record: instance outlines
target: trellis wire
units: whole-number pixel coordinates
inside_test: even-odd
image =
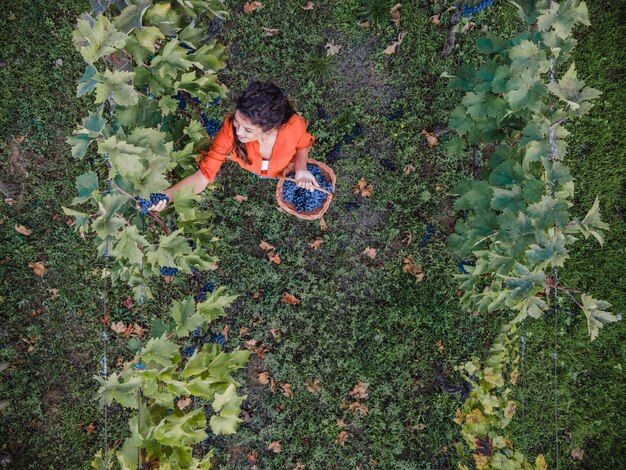
[[[106,386],[108,373],[107,362],[107,345],[108,337],[106,333],[106,322],[102,322],[103,328],[101,338],[103,342],[103,355],[101,361],[102,368],[101,372],[101,376],[104,380],[104,389],[105,397],[107,391]],[[104,255],[105,260],[104,287],[102,300],[103,308],[103,318],[106,319],[107,311],[107,305],[108,287],[107,278],[109,255],[109,242],[107,238],[107,242]],[[104,460],[107,470],[109,469],[108,448],[108,406],[105,399],[103,405],[104,431]]]
[[[521,375],[520,373],[522,389],[521,394],[521,420],[522,436],[524,452],[528,451],[527,450],[526,430],[525,399],[525,382],[526,384],[525,365],[526,339],[524,331],[524,321],[521,322],[521,332],[520,339],[522,348],[521,353]]]

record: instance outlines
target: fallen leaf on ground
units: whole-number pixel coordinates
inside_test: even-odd
[[[239,336],[241,337],[249,335],[249,329],[246,327],[241,327],[239,332]]]
[[[374,188],[372,184],[368,184],[365,178],[361,178],[357,184],[353,188],[353,194],[359,196],[365,197],[366,198],[371,197]]]
[[[128,333],[133,336],[143,336],[145,333],[145,329],[137,323],[133,323],[132,326],[131,331]]]
[[[415,166],[414,166],[411,162],[404,167],[403,172],[404,175],[408,175],[416,170]]]
[[[252,452],[247,454],[247,460],[252,463],[256,463],[258,458],[259,453],[258,451],[254,451]]]
[[[113,331],[117,333],[122,334],[126,331],[127,327],[127,326],[124,322],[120,320],[121,321],[111,323],[110,327]]]
[[[31,316],[35,317],[44,313],[45,313],[45,310],[43,308],[39,308],[32,311],[31,312]]]
[[[5,198],[4,201],[7,205],[12,206],[16,203],[15,199],[11,198]]]
[[[368,28],[370,26],[369,21],[361,21],[359,24],[360,27],[366,29],[364,28]]]
[[[271,251],[275,250],[275,247],[272,245],[262,240],[259,245],[260,248],[265,251]]]
[[[473,29],[476,25],[476,23],[469,21],[463,26],[462,30],[461,28],[461,33],[467,33]]]
[[[375,258],[377,254],[377,250],[371,247],[367,247],[363,252],[362,254],[372,259],[374,259]]]
[[[25,136],[21,135],[16,135],[14,138],[14,139],[17,144],[22,144],[20,143],[24,140]]]
[[[264,385],[268,384],[270,379],[269,376],[269,372],[266,371],[264,372],[259,373],[258,378],[258,383]]]
[[[435,344],[437,347],[440,354],[445,354],[446,349],[443,345],[443,344],[441,340],[437,340]]]
[[[53,299],[57,298],[59,294],[58,295],[59,289],[57,288],[48,288],[47,291],[51,296],[51,299]]]
[[[369,384],[359,381],[353,388],[353,389],[350,393],[357,399],[367,399],[369,394],[368,387],[369,389]]]
[[[280,30],[279,29],[275,29],[263,27],[261,27],[262,30],[267,37],[272,37],[276,35]]]
[[[434,147],[438,145],[438,141],[437,137],[434,133],[430,133],[424,129],[420,132],[426,139],[427,143],[429,147]]]
[[[270,332],[274,339],[279,340],[281,336],[281,333],[279,329],[274,328],[270,328]]]
[[[356,414],[357,412],[361,414],[362,416],[366,416],[368,413],[368,407],[365,405],[357,401],[349,405],[348,408],[352,413]]]
[[[245,342],[245,347],[249,350],[253,350],[255,349],[257,344],[257,340],[255,339],[250,339]]]
[[[285,384],[280,384],[280,387],[282,390],[283,395],[287,397],[288,398],[293,398],[293,396],[292,385],[289,383],[283,383]]]
[[[441,191],[445,188],[442,185],[438,184],[435,185],[435,190],[437,191]]]
[[[285,292],[281,301],[283,303],[291,305],[297,305],[301,303],[300,299],[299,299],[293,295],[287,292]]]
[[[304,6],[302,6],[302,9],[305,10],[313,10],[315,7],[315,3],[311,1],[310,1]]]
[[[240,203],[244,202],[248,200],[248,197],[244,195],[236,195],[232,197],[235,201]]]
[[[40,277],[43,276],[43,275],[45,271],[45,267],[43,262],[30,262],[29,261],[28,266],[32,268],[35,275]]]
[[[15,230],[19,233],[23,235],[28,236],[32,234],[34,232],[22,225],[15,225]]]
[[[309,392],[314,394],[319,392],[321,388],[320,384],[317,378],[312,381],[305,381],[306,388]]]
[[[398,34],[398,39],[396,40],[383,51],[383,54],[390,55],[395,54],[396,52],[397,47],[402,43],[407,34],[407,32],[402,32]]]
[[[269,260],[274,263],[279,264],[281,263],[281,259],[280,256],[273,251],[271,251],[267,253],[267,255]]]
[[[309,247],[315,250],[319,249],[324,242],[324,239],[322,238],[318,238],[313,241],[309,243]]]
[[[346,431],[341,431],[337,437],[336,442],[338,442],[341,447],[343,447],[345,443],[348,439],[349,435]]]
[[[276,391],[276,384],[274,379],[270,377],[270,391],[273,393],[277,392]]]
[[[187,397],[179,400],[176,405],[180,410],[182,410],[191,404],[192,400],[192,398],[191,397]]]
[[[342,419],[338,419],[336,423],[337,426],[341,428],[349,426],[344,422],[344,420]]]
[[[229,325],[226,325],[223,327],[222,334],[224,337],[224,341],[227,342],[228,342],[228,338],[230,330],[230,329]]]
[[[126,309],[131,310],[132,310],[133,306],[133,300],[132,296],[129,296],[121,302]]]
[[[255,1],[251,2],[249,2],[245,3],[243,8],[245,13],[250,14],[255,11],[255,10],[264,8],[264,6],[261,2]]]
[[[406,232],[405,235],[405,237],[400,241],[408,247],[411,244],[412,240],[412,233],[410,232]]]
[[[326,56],[331,56],[335,55],[340,51],[341,47],[341,45],[336,45],[332,39],[330,42],[325,45],[326,51]]]
[[[580,460],[582,461],[584,457],[584,450],[579,448],[575,448],[577,449],[572,449],[571,454],[572,458],[576,460]]]
[[[264,293],[264,289],[257,289],[252,295],[252,299],[256,301],[257,301],[262,297]]]
[[[273,441],[268,445],[267,449],[275,453],[280,453],[282,449],[280,442],[281,441]]]
[[[403,259],[404,266],[403,264],[403,271],[415,277],[418,283],[422,281],[424,277],[424,273],[420,267],[416,265],[412,254],[408,256]]]
[[[328,230],[328,225],[323,217],[321,217],[320,220],[320,229],[323,233],[324,232]]]
[[[430,22],[436,25],[439,25],[440,23],[439,13],[430,17],[429,20]]]
[[[92,423],[91,423],[86,426],[85,427],[85,431],[86,431],[88,435],[90,435],[94,432],[95,428],[95,425]]]
[[[392,21],[399,29],[400,23],[400,15],[399,8],[401,7],[401,3],[397,3],[397,4],[393,6],[390,10],[391,18],[392,16]]]

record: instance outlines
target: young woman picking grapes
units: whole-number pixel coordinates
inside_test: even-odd
[[[313,136],[306,131],[307,124],[295,111],[291,102],[276,85],[266,82],[252,81],[237,100],[234,113],[226,118],[221,128],[215,137],[209,150],[199,164],[199,170],[162,192],[171,200],[175,192],[186,186],[192,186],[194,194],[200,193],[214,180],[219,169],[229,154],[231,159],[247,170],[264,177],[275,177],[281,175],[284,169],[293,161],[295,165],[295,177],[298,181],[297,186],[312,191],[316,183],[315,177],[307,168],[308,152],[314,141]],[[167,200],[162,200],[148,208],[159,212],[166,206]]]

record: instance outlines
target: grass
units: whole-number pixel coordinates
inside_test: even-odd
[[[252,78],[274,80],[294,98],[317,141],[311,156],[320,160],[357,122],[364,125],[365,135],[342,147],[341,157],[333,166],[338,178],[338,194],[325,218],[330,228],[324,233],[317,222],[300,222],[274,209],[274,184],[225,164],[218,191],[206,194],[202,204],[214,211],[220,269],[212,274],[214,281],[240,296],[225,321],[233,332],[227,348],[253,337],[271,349],[264,361],[255,358],[242,376],[248,417],[236,435],[215,439],[218,468],[249,468],[248,454],[257,452],[258,468],[356,468],[407,468],[453,468],[455,460],[454,443],[461,439],[452,418],[460,396],[442,392],[441,384],[456,385],[459,380],[452,367],[472,354],[483,355],[503,319],[496,316],[474,317],[462,311],[456,298],[456,258],[444,246],[454,220],[452,186],[472,169],[470,159],[453,159],[427,147],[419,132],[443,123],[458,97],[447,90],[440,73],[461,63],[478,60],[471,41],[479,32],[460,36],[458,46],[446,60],[439,56],[447,31],[427,21],[438,10],[426,1],[401,6],[401,30],[409,33],[394,57],[380,54],[398,34],[392,23],[379,22],[376,31],[359,28],[354,9],[369,2],[316,2],[315,11],[302,11],[300,2],[270,2],[252,15],[243,14],[240,2],[226,2],[234,16],[220,28],[230,51],[229,65],[220,77],[235,93]],[[0,462],[6,468],[86,468],[91,456],[102,445],[102,414],[92,400],[102,345],[99,337],[102,281],[91,274],[98,263],[92,242],[79,239],[66,224],[60,208],[74,196],[73,179],[89,168],[89,161],[73,161],[64,140],[83,114],[88,101],[75,99],[74,85],[84,66],[70,43],[72,23],[90,2],[68,1],[61,4],[9,1],[0,20],[1,59],[6,65],[0,68],[0,183],[9,182],[17,203],[1,203],[2,284],[0,359],[14,365],[1,374],[0,399],[11,402],[0,418]],[[580,76],[605,93],[593,112],[571,128],[569,163],[577,179],[576,210],[582,215],[599,194],[603,216],[612,226],[604,247],[582,240],[561,274],[563,284],[612,302],[615,312],[624,312],[624,251],[623,156],[624,40],[619,34],[622,14],[617,2],[589,2],[592,27],[580,31],[576,60]],[[560,464],[568,468],[620,468],[626,463],[621,453],[624,385],[624,325],[607,326],[594,343],[588,343],[584,318],[564,303],[557,325]],[[555,464],[552,367],[553,317],[527,324],[525,418],[510,425],[515,445],[531,454],[546,453],[551,466]],[[512,6],[499,1],[473,21],[505,36],[518,27]],[[359,380],[371,384],[366,415],[353,414],[341,406],[353,402],[350,392]],[[257,372],[267,370],[277,383],[292,383],[294,395],[292,399],[257,383]],[[113,406],[109,422],[110,442],[126,434],[125,417]],[[421,284],[402,271],[403,258],[411,254],[427,275]],[[350,189],[362,177],[375,186],[371,199],[355,198]],[[262,239],[274,245],[283,262],[271,264],[258,245]],[[349,436],[343,448],[337,444],[337,419],[344,419]],[[113,340],[109,357],[128,356],[123,340]],[[44,261],[47,270],[43,278],[35,278],[27,262]],[[422,249],[417,248],[428,224],[435,228],[435,237]],[[342,46],[339,54],[326,59],[324,46],[331,40]],[[126,291],[118,286],[110,295],[118,312]],[[280,302],[285,290],[303,301],[295,307]],[[583,462],[573,461],[569,452],[577,447],[585,450]],[[17,223],[35,231],[28,238],[12,230]],[[308,393],[305,382],[318,379],[320,394]],[[266,449],[270,441],[281,440],[282,452],[275,454]],[[157,301],[136,315],[158,315]],[[307,244],[320,236],[325,240],[320,250],[312,250]],[[261,26],[281,30],[274,38],[262,35]],[[367,246],[378,250],[374,261],[361,254]],[[384,171],[380,159],[391,159],[397,170]],[[224,117],[228,103],[216,106],[213,117]],[[386,115],[403,108],[403,118],[391,122]],[[405,177],[401,169],[411,162],[418,170]],[[329,120],[319,119],[317,104],[329,111]],[[247,203],[232,201],[235,194],[248,194]],[[34,352],[21,340],[36,337]],[[241,326],[249,329],[251,335],[237,338]],[[27,136],[18,147],[12,139],[15,135]],[[251,297],[258,289],[264,289],[260,300]],[[96,425],[93,434],[86,431],[88,422]],[[412,243],[401,242],[411,232]]]

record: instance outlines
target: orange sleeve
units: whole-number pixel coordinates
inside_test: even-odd
[[[204,153],[204,157],[199,164],[199,168],[209,181],[213,181],[219,169],[229,153],[233,150],[234,144],[234,138],[232,128],[232,123],[230,118],[226,118],[222,126],[213,140],[209,151],[200,153],[200,158]]]
[[[303,119],[299,117],[295,130],[299,134],[298,139],[295,146],[296,151],[306,148],[311,147],[314,142],[314,138],[311,134],[307,132],[307,122]]]

